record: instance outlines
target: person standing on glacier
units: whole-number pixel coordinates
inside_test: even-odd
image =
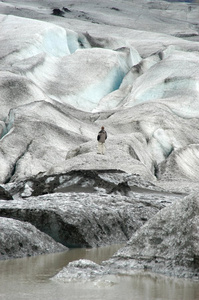
[[[107,138],[107,133],[104,128],[104,126],[102,126],[100,131],[99,132],[97,136],[98,144],[98,152],[96,153],[101,154],[103,154],[104,156],[105,152],[105,141]]]

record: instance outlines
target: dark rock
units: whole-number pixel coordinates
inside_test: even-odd
[[[41,232],[32,225],[26,222],[23,222],[9,218],[4,218],[0,217],[0,260],[11,258],[18,258],[26,256],[32,256],[46,253],[50,253],[64,251],[68,249],[60,244],[55,242],[52,238],[45,234]]]
[[[65,7],[62,8],[64,12],[71,12],[71,10]]]
[[[111,9],[116,11],[120,11],[121,10],[115,7],[112,7]]]
[[[54,15],[63,17],[64,15],[64,11],[63,11],[58,8],[54,8],[52,14]]]

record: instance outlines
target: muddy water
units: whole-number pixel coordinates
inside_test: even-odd
[[[91,282],[84,283],[78,282],[77,283],[71,282],[68,283],[52,281],[50,278],[58,272],[71,261],[82,258],[93,260],[98,263],[110,257],[119,248],[118,244],[110,247],[105,247],[94,249],[74,249],[63,253],[53,254],[21,259],[16,259],[4,261],[0,261],[0,300],[61,300],[65,299],[76,300],[142,300],[199,300],[199,283],[195,281],[174,279],[156,275],[143,273],[139,273],[132,276],[114,276]]]

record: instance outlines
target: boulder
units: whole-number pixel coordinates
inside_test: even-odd
[[[16,220],[10,218],[6,218],[0,217],[0,260],[12,258],[18,258],[28,256],[32,256],[42,254],[52,253],[56,252],[65,251],[68,249],[66,247],[56,242],[49,236],[41,232],[29,223]]]

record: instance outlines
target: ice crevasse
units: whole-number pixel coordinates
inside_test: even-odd
[[[4,44],[2,55],[4,58],[3,64],[4,68],[14,73],[19,73],[29,79],[37,86],[48,96],[58,101],[70,104],[80,109],[88,111],[92,111],[103,97],[115,90],[119,88],[122,81],[125,76],[133,66],[139,63],[141,59],[137,51],[133,48],[123,48],[114,50],[101,48],[92,48],[84,35],[49,23],[22,18],[10,16],[5,17],[1,14],[1,40]],[[15,33],[15,39],[10,38]],[[9,41],[9,45],[5,45]]]

